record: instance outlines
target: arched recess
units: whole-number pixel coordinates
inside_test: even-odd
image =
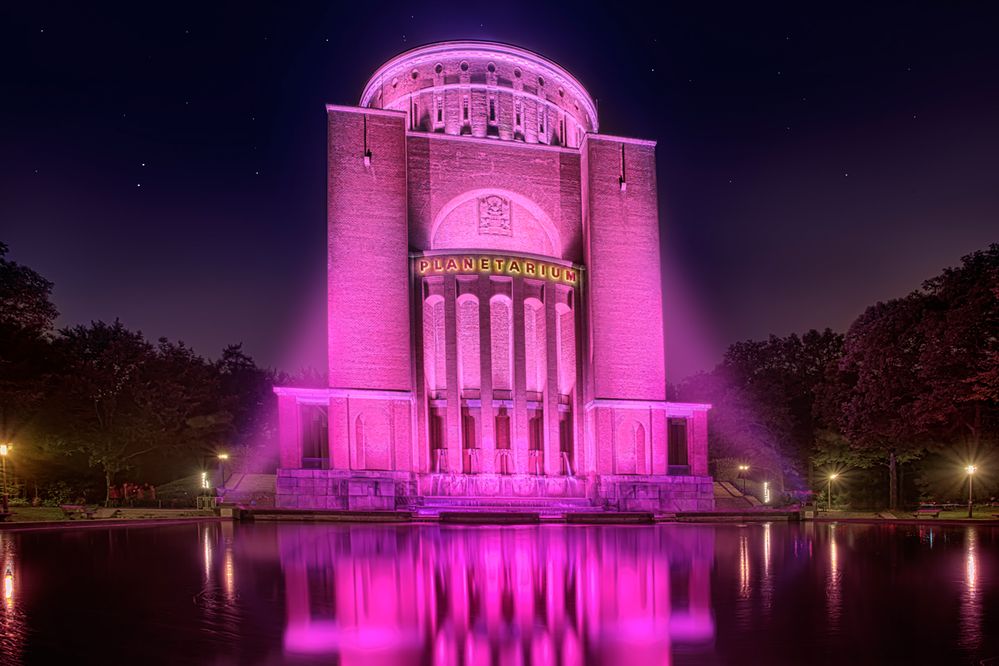
[[[646,436],[646,431],[644,425],[637,423],[634,429],[635,455],[636,463],[636,473],[641,474],[647,474],[649,469],[648,452],[649,448]]]
[[[469,294],[463,294],[458,298],[456,307],[459,378],[460,387],[462,391],[470,389],[478,390],[480,386],[480,345],[479,312],[478,300],[476,296]]]
[[[620,423],[615,440],[616,446],[616,474],[648,474],[651,467],[650,447],[645,426],[641,423],[634,419],[628,419]]]
[[[522,195],[508,190],[489,188],[481,188],[467,191],[455,197],[442,206],[434,218],[429,235],[429,245],[431,250],[454,249],[488,249],[502,251],[511,251],[563,258],[563,246],[560,232],[545,211],[533,201]],[[502,229],[492,228],[484,232],[480,223],[479,200],[491,196],[500,197],[510,205],[505,217],[506,226]]]
[[[365,443],[364,420],[363,416],[359,415],[355,418],[354,429],[354,433],[355,465],[357,469],[365,469]]]
[[[547,356],[545,311],[544,304],[536,298],[526,298],[524,302],[524,321],[526,380],[526,391],[540,393],[544,391],[547,377]]]
[[[494,391],[512,391],[513,385],[513,347],[512,324],[512,304],[510,298],[504,295],[495,295],[490,300],[491,355],[492,379],[492,386]]]
[[[431,295],[424,300],[423,319],[423,339],[424,373],[428,389],[431,393],[445,391],[447,382],[446,361],[446,343],[444,298],[439,295]]]

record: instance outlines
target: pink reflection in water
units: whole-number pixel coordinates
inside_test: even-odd
[[[430,528],[419,530],[395,530],[382,527],[319,528],[279,530],[279,545],[285,581],[287,620],[283,643],[288,654],[337,655],[343,665],[444,664],[488,665],[669,664],[674,643],[701,643],[713,640],[715,627],[710,605],[710,570],[713,553],[713,534],[700,530],[672,531],[620,528]]]

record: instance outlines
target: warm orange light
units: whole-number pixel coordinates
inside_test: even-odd
[[[840,475],[837,473],[831,473],[829,477],[831,480],[835,480]]]
[[[223,460],[228,460],[230,456],[226,453],[219,453],[218,455],[218,459]]]
[[[4,577],[4,596],[5,600],[9,602],[13,599],[14,584],[12,571],[8,570]]]
[[[975,473],[977,470],[977,466],[973,465],[969,465],[965,468],[967,473],[967,474],[971,475]]]
[[[0,456],[7,456],[12,448],[12,444],[0,444]]]

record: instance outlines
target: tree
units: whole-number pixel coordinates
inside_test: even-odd
[[[250,356],[243,351],[242,344],[227,346],[215,366],[219,376],[221,407],[228,417],[228,425],[222,436],[224,447],[237,450],[242,459],[243,469],[264,468],[276,459],[277,405],[273,390],[276,375],[270,370],[258,367]]]
[[[206,448],[206,442],[216,440],[225,420],[219,417],[218,384],[214,367],[181,343],[175,344],[161,338],[157,347],[148,343],[140,332],[129,331],[117,319],[112,325],[101,322],[64,329],[56,343],[61,361],[58,389],[53,393],[48,414],[51,439],[62,452],[80,452],[86,454],[91,464],[102,469],[109,500],[110,490],[118,475],[156,452],[165,458],[192,457]]]
[[[771,473],[800,488],[801,474],[811,455],[819,425],[814,408],[817,389],[824,380],[826,367],[839,359],[843,337],[827,329],[822,332],[811,330],[802,335],[793,334],[785,337],[771,336],[767,340],[736,342],[726,351],[721,364],[710,373],[688,379],[677,390],[686,400],[704,400],[714,405],[709,423],[712,435],[712,455],[717,459],[729,455],[752,461],[754,469],[770,468]]]
[[[31,269],[6,259],[8,246],[0,241],[0,326],[8,326],[40,334],[51,331],[58,312],[50,300],[53,284]]]
[[[828,379],[827,391],[833,398],[826,397],[826,409],[831,411],[839,429],[859,452],[880,460],[887,466],[889,479],[888,507],[893,510],[899,507],[899,464],[917,459],[928,446],[927,434],[915,417],[917,400],[924,389],[919,376],[919,362],[925,344],[919,327],[926,310],[926,297],[917,291],[908,296],[871,306],[853,323],[845,338],[842,359]]]
[[[942,441],[961,442],[967,456],[974,458],[983,444],[983,439],[995,440],[999,423],[999,281],[999,244],[992,244],[989,249],[963,257],[961,266],[947,269],[940,275],[924,283],[926,309],[919,328],[924,341],[918,363],[919,377],[924,389],[918,396],[913,412],[920,425]]]
[[[50,344],[53,323],[58,313],[50,298],[53,284],[31,269],[6,259],[8,247],[0,242],[0,441],[23,441],[29,437],[29,431],[40,408],[45,393],[47,380],[53,369]]]

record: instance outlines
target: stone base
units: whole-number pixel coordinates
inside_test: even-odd
[[[587,498],[587,480],[573,477],[559,476],[476,474],[472,475],[426,474],[418,477],[419,494],[423,496],[483,498]]]
[[[289,469],[279,469],[276,484],[276,507],[289,509],[342,510],[390,510],[405,509],[418,492],[413,474],[402,472]]]
[[[478,504],[493,506],[488,500],[509,500],[513,503],[528,503],[535,507],[556,509],[560,507],[580,509],[586,504],[597,510],[662,512],[710,511],[714,509],[713,488],[711,477],[657,475],[653,476],[611,475],[589,478],[554,476],[480,474],[473,475],[449,474],[412,474],[403,472],[279,469],[276,486],[276,508],[308,510],[402,510],[419,508],[427,499],[455,502],[473,508]]]
[[[629,475],[602,475],[597,479],[596,496],[605,510],[620,511],[682,512],[695,511],[710,511],[714,509],[713,485],[711,477],[703,476],[680,476],[658,475],[643,476]]]

